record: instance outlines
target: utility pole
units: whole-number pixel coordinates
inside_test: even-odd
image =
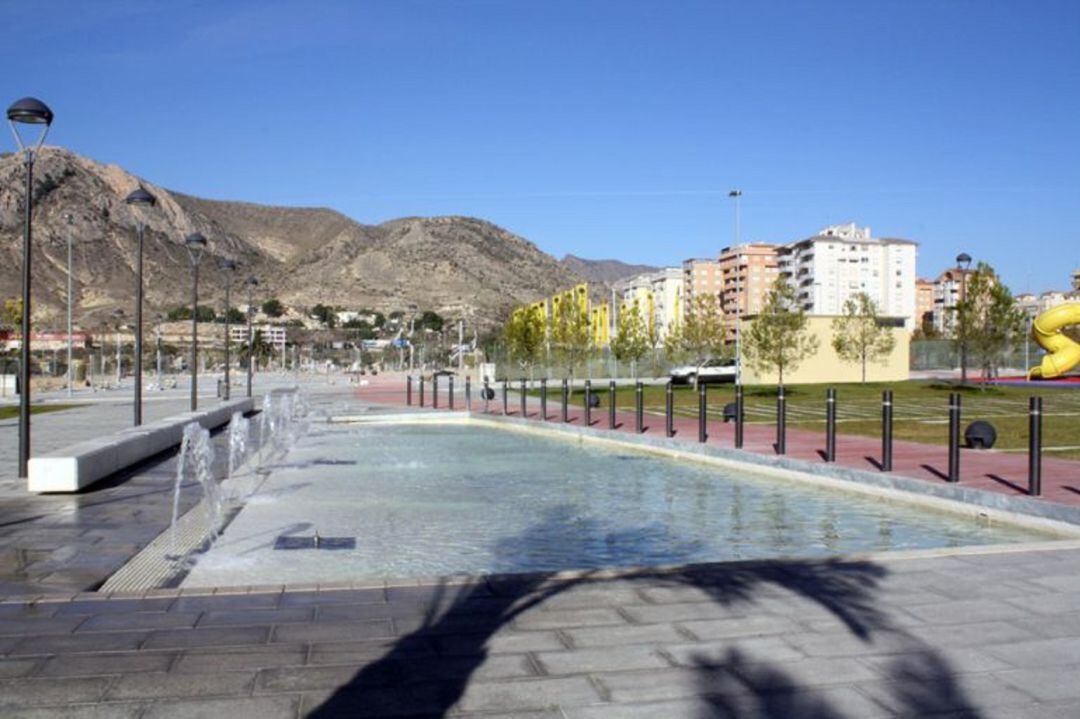
[[[736,260],[736,307],[735,330],[736,378],[736,385],[740,387],[742,383],[741,366],[741,266],[742,254],[739,248],[741,240],[740,213],[740,201],[742,194],[741,190],[736,189],[729,192],[729,196],[735,200],[735,238]]]

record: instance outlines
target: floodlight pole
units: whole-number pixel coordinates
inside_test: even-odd
[[[736,189],[729,192],[729,196],[735,200],[735,239],[736,261],[735,269],[736,273],[736,305],[735,338],[735,364],[736,374],[735,378],[736,386],[741,386],[742,382],[741,363],[741,255],[739,248],[741,240],[740,211],[740,201],[742,194],[741,190]]]
[[[67,373],[67,394],[69,398],[73,396],[73,383],[74,377],[72,365],[73,361],[73,341],[72,337],[73,325],[73,257],[72,246],[73,242],[72,233],[73,217],[69,212],[65,217],[68,226],[67,241]]]
[[[185,238],[185,242],[193,270],[192,301],[192,331],[190,411],[195,412],[198,406],[197,395],[198,365],[197,367],[198,351],[197,326],[198,320],[197,316],[198,298],[198,270],[202,251],[206,245],[206,239],[200,233],[194,233]]]
[[[254,339],[252,319],[254,314],[253,305],[253,293],[254,287],[258,285],[258,281],[253,275],[246,280],[248,305],[247,318],[248,340],[247,376],[246,377],[246,397],[252,398],[252,387],[254,354]]]

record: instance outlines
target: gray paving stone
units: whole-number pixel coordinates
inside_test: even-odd
[[[528,652],[565,649],[565,645],[554,632],[546,631],[501,632],[491,637],[484,637],[480,641],[463,635],[453,635],[433,640],[440,653],[451,656],[483,652],[487,654]]]
[[[564,631],[574,647],[616,646],[624,644],[669,643],[685,641],[689,638],[677,630],[673,625],[653,624],[649,625],[629,625],[606,627],[580,628],[568,629]]]
[[[1080,703],[1080,663],[1069,666],[1048,667],[1046,666],[997,672],[993,674],[995,678],[1038,700],[1055,702],[1065,700],[1069,700]]]
[[[1014,706],[1031,704],[1031,697],[996,679],[991,674],[974,674],[951,677],[920,673],[902,681],[863,682],[858,685],[859,691],[896,714],[903,716],[924,716],[952,711],[966,712],[969,717],[983,706]]]
[[[535,658],[546,673],[552,675],[580,674],[602,671],[614,671],[670,667],[670,663],[654,647],[630,645],[624,646],[536,653]]]
[[[436,657],[435,644],[425,639],[419,639],[404,644],[398,640],[337,642],[319,643],[310,645],[308,664],[314,665],[331,664],[350,664],[365,663],[394,651],[400,656],[415,657]]]
[[[709,666],[722,662],[732,648],[736,646],[745,653],[753,655],[760,662],[787,662],[805,658],[805,654],[795,648],[780,637],[746,637],[730,640],[721,640],[662,645],[660,649],[677,665],[685,667],[696,667],[703,664]]]
[[[478,711],[511,711],[548,708],[557,705],[581,705],[603,702],[602,698],[593,685],[585,677],[568,677],[564,678],[545,678],[528,680],[472,683],[466,687],[464,694],[456,706],[461,712]]]
[[[230,699],[191,700],[177,701],[157,701],[151,704],[141,719],[294,719],[297,713],[298,697],[284,695]]]
[[[282,595],[280,607],[317,606],[350,605],[363,604],[386,604],[386,591],[380,587],[370,589],[342,590],[311,592],[289,592]]]
[[[198,627],[224,626],[231,625],[263,625],[299,622],[310,622],[313,618],[314,610],[310,608],[297,607],[280,609],[257,609],[213,610],[204,612],[198,622]]]
[[[677,626],[698,639],[707,640],[736,637],[787,634],[802,631],[803,627],[791,619],[775,616],[764,616],[752,615],[744,618],[703,620],[679,622]]]
[[[1080,642],[1073,638],[1057,638],[1003,643],[981,647],[981,650],[1018,668],[1045,667],[1080,664]]]
[[[541,629],[564,628],[611,625],[626,625],[626,620],[615,608],[607,607],[606,608],[572,609],[553,611],[530,611],[518,616],[513,623],[514,627],[521,629]]]
[[[809,656],[813,657],[868,656],[908,651],[908,644],[903,635],[892,632],[876,632],[865,638],[853,634],[849,631],[836,631],[829,633],[805,632],[788,634],[783,637],[790,645]]]
[[[35,657],[36,658],[8,659],[0,660],[0,679],[11,678],[29,675],[43,660]]]
[[[266,644],[270,634],[270,627],[229,627],[223,628],[164,630],[153,631],[146,639],[142,646],[147,649],[157,649]],[[94,636],[92,633],[84,636]]]
[[[178,655],[174,652],[125,652],[121,653],[60,655],[51,657],[44,663],[39,673],[42,676],[90,676],[116,674],[127,674],[141,672],[162,672],[168,670]]]
[[[83,616],[67,616],[65,617],[44,617],[10,618],[0,619],[0,635],[28,635],[69,634],[87,619]]]
[[[928,627],[912,627],[907,629],[912,635],[934,646],[944,646],[953,648],[988,645],[1006,642],[1019,642],[1030,638],[1029,633],[1015,625],[1005,622],[995,621],[965,624],[943,625]]]
[[[133,612],[131,613],[112,613],[88,617],[77,628],[76,632],[137,630],[141,629],[188,628],[194,626],[201,614],[193,612]]]
[[[368,621],[325,623],[284,624],[275,627],[272,642],[295,642],[299,641],[316,642],[344,641],[387,638],[393,636],[391,621]]]
[[[1058,591],[1064,592],[1075,593],[1080,592],[1080,573],[1074,572],[1069,573],[1050,575],[1034,578],[1031,581],[1037,585]]]
[[[126,699],[149,698],[233,696],[249,695],[254,682],[255,672],[219,672],[195,674],[187,673],[152,673],[126,674],[120,677],[110,688],[107,695],[108,699]]]
[[[202,673],[216,671],[233,671],[250,670],[286,666],[299,666],[305,663],[308,653],[307,645],[300,644],[274,644],[272,645],[229,647],[216,647],[204,649],[192,649],[184,652],[172,668],[172,672],[191,673]]]
[[[12,679],[0,681],[0,710],[6,711],[10,708],[47,705],[61,705],[80,702],[91,702],[101,699],[113,679],[103,677],[91,678],[76,678]]]
[[[223,611],[249,609],[276,609],[282,597],[281,593],[238,594],[199,596],[179,596],[170,607],[170,611],[181,612]]]
[[[72,615],[76,614],[97,615],[136,612],[167,611],[176,600],[170,597],[160,597],[156,598],[132,599],[114,599],[87,601],[75,601],[63,603],[55,603],[54,610],[57,615]]]
[[[960,600],[937,604],[929,604],[907,607],[906,611],[929,624],[946,624],[1001,620],[1015,617],[1017,613],[1014,606],[1000,600],[983,598],[981,599]]]
[[[440,717],[445,715],[446,703],[444,696],[452,689],[440,684],[428,684],[397,687],[366,689],[362,691],[348,690],[318,690],[301,694],[300,716],[307,716],[317,711],[324,716],[352,718],[418,716]]]
[[[711,602],[689,602],[685,603],[669,603],[656,605],[648,604],[632,605],[621,607],[621,611],[634,622],[643,624],[658,623],[667,623],[711,619],[737,619],[746,615],[741,611],[737,611],[731,607]]]
[[[148,635],[144,632],[89,632],[85,633],[22,638],[10,651],[10,655],[30,655],[117,651],[137,649],[145,640]]]
[[[1075,612],[1080,612],[1080,592],[1041,592],[1032,592],[1023,597],[1009,598],[1005,600],[1025,613],[1054,616]]]
[[[57,707],[25,708],[5,712],[5,719],[138,719],[146,708],[145,702],[107,702],[109,703],[79,704]]]

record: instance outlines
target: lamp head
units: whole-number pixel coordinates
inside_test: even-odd
[[[207,239],[200,233],[196,232],[188,235],[183,242],[189,253],[190,258],[193,264],[198,264],[202,251],[207,247]]]
[[[245,282],[246,285],[250,287],[256,287],[259,283],[256,277],[250,275]]]
[[[223,258],[218,261],[218,267],[223,270],[229,272],[235,271],[238,267],[238,263],[234,260],[226,258]]]
[[[156,198],[150,193],[140,186],[126,197],[125,203],[131,206],[138,207],[153,207],[156,203]]]
[[[969,268],[972,260],[971,256],[966,253],[960,253],[956,258],[957,265],[961,267],[965,270]]]
[[[30,97],[25,97],[12,104],[7,111],[7,117],[17,144],[20,149],[31,153],[42,146],[54,116],[52,111],[40,100]],[[27,145],[22,139],[17,126],[21,124],[26,125],[37,125],[41,127],[41,131],[37,141],[32,147]]]
[[[728,196],[733,198],[737,198],[742,196],[742,194],[743,194],[741,190],[736,189],[734,190],[729,191]]]

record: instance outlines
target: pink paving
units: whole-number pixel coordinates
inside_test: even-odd
[[[962,485],[1008,495],[1027,496],[1028,476],[1028,454],[961,449],[960,476]],[[945,483],[947,472],[947,447],[895,440],[893,444],[893,473],[930,482]],[[1042,461],[1042,500],[1080,507],[1080,461],[1044,457]],[[862,470],[880,471],[881,442],[879,438],[838,435],[836,464]],[[406,407],[405,379],[401,376],[386,375],[373,378],[370,385],[356,389],[357,398],[375,404]],[[824,431],[816,432],[788,427],[786,456],[812,462],[824,462]],[[770,424],[745,424],[743,451],[774,456],[775,426]],[[707,422],[708,444],[734,448],[734,424],[713,420]],[[698,443],[698,419],[675,416],[676,440]],[[561,418],[560,394],[557,387],[548,390],[548,422],[559,422]],[[664,436],[664,416],[646,413],[644,422],[646,434]],[[615,431],[633,433],[635,428],[634,412],[620,411],[616,414],[617,427]],[[570,422],[579,424],[585,420],[580,387],[568,411]],[[598,429],[609,428],[607,403],[592,411],[591,426]],[[508,405],[510,417],[521,415],[517,387],[512,385]],[[538,397],[529,397],[527,404],[528,417],[540,421]],[[448,409],[449,399],[446,384],[441,380],[438,400],[439,410]],[[502,415],[502,394],[498,386],[495,399],[489,403],[490,413]],[[455,410],[465,410],[464,389],[459,382],[455,389]],[[484,408],[477,389],[473,387],[473,409],[479,411]],[[430,381],[425,392],[425,409],[433,407]],[[413,406],[419,408],[418,393],[414,390]],[[718,409],[720,400],[710,408]]]

